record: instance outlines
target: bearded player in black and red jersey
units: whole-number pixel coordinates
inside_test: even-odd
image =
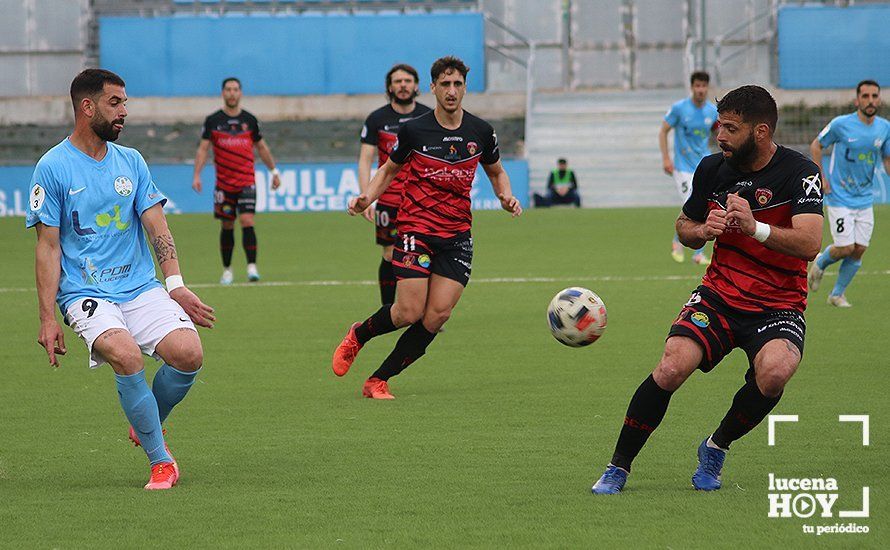
[[[471,188],[477,167],[481,163],[503,208],[515,217],[522,213],[520,203],[512,194],[509,178],[501,164],[496,135],[491,125],[461,108],[468,69],[461,60],[451,56],[438,59],[431,67],[431,89],[437,101],[435,110],[403,124],[389,158],[374,176],[366,192],[350,200],[348,211],[352,216],[362,212],[379,197],[406,163],[407,174],[403,197],[398,214],[398,231],[393,257],[393,267],[398,281],[395,303],[383,307],[363,322],[353,324],[333,355],[333,370],[338,377],[346,374],[362,346],[372,338],[407,326],[392,352],[364,384],[363,395],[375,399],[393,399],[387,381],[422,356],[452,312],[470,278],[473,249],[471,233]]]
[[[227,285],[233,282],[231,261],[234,245],[234,224],[237,215],[242,229],[242,243],[246,254],[248,280],[254,282],[261,279],[256,265],[257,241],[254,225],[256,194],[254,164],[254,147],[272,175],[272,190],[280,187],[280,175],[269,147],[261,135],[257,118],[239,106],[242,95],[241,83],[237,78],[229,77],[222,82],[223,108],[208,116],[204,122],[201,139],[196,155],[192,187],[196,192],[201,193],[202,185],[200,174],[207,160],[209,147],[213,146],[216,183],[214,194],[214,217],[221,220],[220,248],[224,270],[219,283]]]
[[[361,132],[361,146],[358,167],[359,184],[362,192],[366,193],[370,182],[372,165],[376,156],[379,167],[384,165],[394,146],[400,127],[406,122],[430,111],[429,107],[417,102],[419,79],[417,71],[411,65],[397,64],[387,72],[385,81],[387,94],[390,100],[388,104],[374,111],[367,117]],[[382,305],[393,304],[395,295],[396,279],[392,265],[393,246],[397,232],[397,215],[408,170],[402,169],[376,201],[376,209],[373,205],[363,212],[364,217],[376,225],[376,243],[383,248],[381,261],[378,271],[378,278]]]
[[[772,142],[778,116],[775,101],[766,90],[757,86],[744,86],[728,93],[717,103],[719,126],[717,141],[723,153],[705,157],[694,172],[692,193],[675,225],[682,244],[695,250],[715,239],[713,258],[700,286],[693,293],[670,329],[662,358],[652,374],[639,386],[629,405],[610,465],[591,490],[598,494],[614,494],[622,491],[632,462],[665,415],[671,396],[696,369],[709,372],[734,348],[744,349],[750,363],[744,383],[717,429],[698,446],[699,465],[691,480],[697,490],[710,491],[720,489],[722,468],[729,445],[753,429],[776,406],[785,387],[801,361],[804,346],[807,285],[807,262],[820,252],[822,233],[822,199],[819,167],[803,155]]]

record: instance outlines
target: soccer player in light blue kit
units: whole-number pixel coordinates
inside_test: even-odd
[[[707,100],[709,85],[709,73],[702,71],[696,71],[690,76],[691,96],[674,103],[665,115],[658,136],[662,156],[664,173],[673,176],[683,204],[688,200],[692,191],[692,176],[701,159],[710,154],[708,143],[709,136],[716,127],[717,115],[717,106]],[[675,232],[672,247],[672,258],[680,264],[684,261],[684,250]],[[710,263],[702,248],[695,251],[692,258],[693,263],[706,265]],[[674,158],[672,162],[668,150],[668,132],[675,129],[674,142]]]
[[[51,366],[59,367],[58,356],[67,352],[62,329],[56,319],[53,302],[57,303],[65,321],[88,346],[91,368],[108,362],[114,371],[121,405],[130,424],[130,439],[145,450],[152,467],[147,489],[170,489],[179,479],[179,468],[166,445],[161,425],[175,405],[184,398],[203,363],[202,345],[193,323],[212,328],[214,311],[184,286],[173,240],[162,209],[166,199],[152,180],[146,162],[136,150],[114,145],[127,117],[125,83],[118,75],[99,69],[87,69],[72,80],[71,96],[75,112],[75,128],[71,135],[46,153],[37,163],[31,185],[26,227],[37,227],[36,276],[40,321],[39,343],[46,349]],[[143,369],[142,353],[164,361],[149,389]],[[155,269],[143,229],[147,234],[166,279],[166,292],[155,276]]]
[[[890,174],[890,121],[876,115],[881,105],[879,84],[872,80],[864,80],[857,85],[855,102],[856,112],[834,118],[809,146],[813,160],[824,170],[822,163],[822,149],[833,145],[828,170],[828,177],[822,176],[824,197],[833,241],[812,263],[808,275],[809,291],[817,291],[826,267],[841,260],[837,281],[828,298],[828,304],[839,307],[852,307],[844,293],[861,265],[861,259],[870,242],[874,224],[873,204],[875,180],[878,168],[878,160],[882,158],[885,169]]]

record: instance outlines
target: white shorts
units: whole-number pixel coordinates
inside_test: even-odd
[[[95,368],[107,362],[99,353],[93,351],[93,344],[100,335],[113,328],[120,328],[129,332],[143,353],[157,360],[162,359],[155,352],[156,345],[168,334],[176,329],[185,328],[196,330],[195,326],[179,304],[171,298],[163,288],[158,287],[144,292],[131,301],[117,304],[99,298],[83,298],[75,301],[68,308],[65,316],[66,322],[86,344],[90,353],[89,367]]]
[[[677,190],[684,204],[690,197],[692,190],[693,173],[687,172],[682,172],[675,169],[673,172],[673,177],[677,187]]]
[[[873,208],[855,209],[828,206],[829,224],[834,245],[843,247],[855,244],[867,247],[873,232],[874,220]]]

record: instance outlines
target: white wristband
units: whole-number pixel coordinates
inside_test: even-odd
[[[754,234],[751,236],[757,241],[762,243],[766,241],[770,235],[771,229],[770,225],[757,221],[756,224],[756,228]]]
[[[280,177],[280,172],[278,168],[276,167],[269,172],[274,176],[276,176]]]
[[[182,275],[171,275],[165,279],[165,283],[168,293],[178,288],[185,286]]]

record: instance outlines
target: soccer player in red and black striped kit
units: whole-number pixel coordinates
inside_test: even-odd
[[[260,279],[256,264],[257,250],[257,240],[254,225],[256,197],[254,162],[254,147],[272,175],[272,190],[280,187],[280,175],[268,145],[261,135],[256,117],[239,106],[242,95],[241,83],[237,78],[229,77],[222,82],[223,108],[208,116],[204,122],[201,139],[196,155],[192,188],[200,194],[202,187],[200,174],[206,162],[211,143],[213,147],[216,181],[214,196],[214,217],[221,220],[220,247],[224,271],[219,283],[228,285],[233,282],[231,261],[234,245],[234,224],[237,215],[242,229],[242,243],[246,254],[248,280],[254,282]]]
[[[503,208],[515,217],[522,213],[520,203],[512,194],[509,178],[501,164],[496,135],[491,125],[461,108],[468,69],[461,60],[451,56],[438,59],[431,67],[431,90],[436,96],[436,110],[404,123],[389,158],[374,176],[366,192],[350,200],[348,212],[352,215],[361,213],[378,198],[406,164],[407,175],[398,218],[398,231],[393,257],[393,267],[398,281],[395,303],[384,306],[363,322],[354,324],[334,353],[332,368],[337,376],[345,376],[362,346],[374,337],[407,327],[392,352],[364,384],[363,395],[375,399],[393,399],[387,382],[421,357],[449,317],[470,277],[473,250],[470,193],[477,166],[481,163]]]
[[[822,199],[819,167],[803,155],[772,142],[778,118],[776,103],[766,90],[757,86],[744,86],[727,93],[717,104],[719,125],[717,140],[723,152],[705,157],[694,172],[692,193],[675,225],[682,244],[694,250],[715,239],[713,259],[700,285],[692,294],[671,327],[662,358],[652,374],[640,385],[630,402],[610,465],[591,490],[598,494],[616,494],[623,489],[632,462],[665,415],[671,396],[696,369],[709,372],[734,348],[744,349],[750,363],[745,378],[721,424],[698,445],[698,466],[691,480],[697,490],[710,491],[720,489],[723,462],[731,443],[751,431],[777,405],[785,387],[801,361],[804,346],[807,285],[807,263],[820,252],[822,233]]]
[[[358,175],[361,191],[366,193],[370,182],[372,165],[376,156],[379,168],[386,162],[396,141],[399,129],[404,123],[430,111],[429,107],[417,102],[419,79],[417,71],[411,65],[397,64],[387,72],[385,81],[387,94],[390,100],[388,104],[374,111],[367,117],[361,132],[361,146],[358,167]],[[402,196],[404,181],[409,173],[403,168],[376,201],[376,209],[373,205],[363,212],[364,217],[375,224],[376,241],[382,248],[382,257],[378,272],[378,278],[382,305],[392,304],[395,298],[396,280],[392,265],[393,246],[397,232],[397,215]]]

